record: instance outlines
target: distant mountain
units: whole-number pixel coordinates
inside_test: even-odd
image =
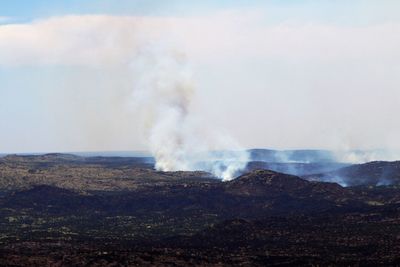
[[[76,155],[71,154],[57,153],[49,153],[47,154],[33,155],[11,154],[7,155],[2,159],[3,161],[12,162],[32,162],[34,161],[39,162],[48,161],[52,162],[59,161],[75,161],[82,160],[84,159]]]
[[[335,182],[340,183],[347,186],[359,186],[364,185],[368,186],[385,185],[400,185],[400,161],[386,162],[388,161],[375,161],[362,164],[358,164],[345,167],[335,171],[323,173],[312,175],[304,176],[305,179],[316,181],[322,181]]]
[[[281,150],[259,149],[251,149],[247,151],[249,151],[251,160],[254,161],[261,161],[273,163],[290,163],[288,162],[306,163],[336,162],[335,156],[334,156],[333,152],[326,150]]]
[[[73,152],[69,153],[72,154],[85,157],[151,157],[151,153],[150,153],[146,151],[96,151],[92,152],[88,151],[89,152]]]
[[[254,170],[260,169],[271,170],[278,172],[294,175],[301,176],[314,174],[328,172],[336,170],[351,165],[346,163],[326,162],[300,163],[294,162],[295,163],[274,162],[256,161],[252,161],[248,163],[244,172],[248,172]]]
[[[151,153],[150,153],[146,151],[142,151],[138,150],[140,151],[83,151],[59,152],[55,153],[51,152],[42,152],[20,153],[0,153],[0,157],[2,157],[8,155],[16,155],[27,156],[34,155],[55,154],[68,154],[80,156],[85,157],[98,157],[96,156],[105,157],[151,157]]]
[[[337,161],[333,152],[325,150],[285,150],[253,149],[249,151],[250,155],[250,159],[243,173],[258,169],[272,170],[278,172],[300,176],[322,173],[333,171],[351,164],[338,162]]]

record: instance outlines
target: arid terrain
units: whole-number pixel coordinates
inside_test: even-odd
[[[159,172],[154,170],[152,160],[148,158],[118,157],[83,157],[65,154],[48,154],[32,156],[11,155],[0,158],[0,266],[225,266],[359,266],[400,265],[400,162],[376,162],[350,166],[343,164],[327,162],[293,165],[256,160],[248,165],[248,170],[232,181],[223,182],[204,172]],[[280,170],[302,170],[303,178],[266,169],[269,165]],[[319,182],[339,176],[351,186],[345,188],[334,182]]]

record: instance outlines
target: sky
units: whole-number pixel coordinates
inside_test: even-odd
[[[148,46],[166,46],[185,58],[195,89],[190,102],[190,114],[206,128],[226,133],[244,148],[309,149],[400,149],[400,124],[397,116],[400,112],[400,34],[399,1],[381,0],[328,1],[320,0],[240,1],[129,0],[89,0],[85,1],[16,0],[0,2],[0,153],[89,151],[148,150],[148,141],[142,120],[144,115],[135,108],[135,87],[137,76],[146,75],[131,71],[141,52]]]

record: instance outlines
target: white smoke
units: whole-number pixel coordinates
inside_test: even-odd
[[[245,168],[249,159],[248,152],[243,149],[229,136],[210,129],[191,113],[191,103],[195,90],[194,80],[189,66],[183,53],[165,46],[152,44],[144,46],[135,57],[131,66],[133,78],[133,91],[132,95],[133,103],[137,111],[143,118],[142,125],[146,132],[149,148],[156,161],[155,169],[164,171],[193,170],[201,170],[210,172],[215,176],[229,181],[240,171]]]
[[[394,161],[399,159],[400,155],[400,151],[396,150],[381,149],[371,150],[352,150],[349,149],[345,150],[340,150],[334,151],[335,161],[340,162],[354,164],[359,164],[374,161]]]

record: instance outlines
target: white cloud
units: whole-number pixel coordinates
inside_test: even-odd
[[[125,63],[139,48],[149,42],[174,42],[178,48],[185,50],[189,57],[202,61],[215,61],[236,58],[258,58],[296,61],[301,60],[335,61],[339,60],[396,60],[400,55],[398,48],[400,44],[400,24],[391,23],[354,27],[307,24],[295,24],[263,25],[260,12],[248,12],[244,14],[231,11],[203,17],[125,17],[97,15],[56,17],[23,24],[0,25],[0,65],[41,65],[45,64],[64,65],[101,65]]]

